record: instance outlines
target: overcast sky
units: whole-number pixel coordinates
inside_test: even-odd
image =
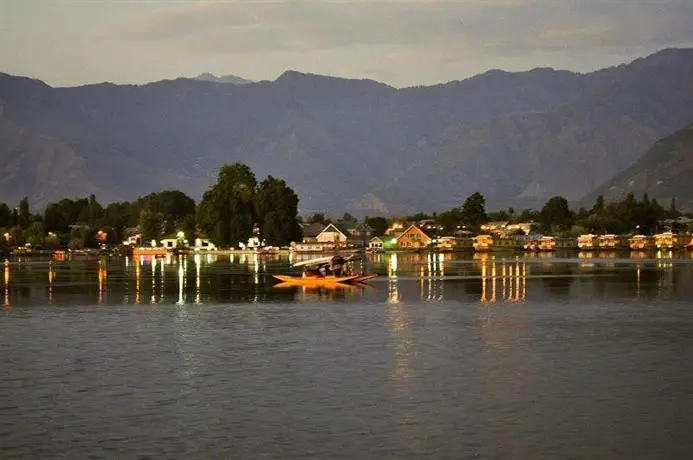
[[[54,86],[68,86],[94,82],[139,83],[203,73],[232,74],[255,80],[274,79],[287,69],[330,75],[374,79],[400,87],[461,79],[495,68],[518,71],[541,66],[586,71],[626,62],[667,47],[693,47],[693,0],[302,0],[0,0],[0,72],[36,77]]]

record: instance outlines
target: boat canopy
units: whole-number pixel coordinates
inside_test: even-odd
[[[352,254],[346,257],[336,256],[328,256],[301,261],[294,263],[292,267],[318,266],[326,264],[330,264],[336,261],[336,257],[340,263],[344,263],[349,262],[360,259],[361,256],[358,254]]]

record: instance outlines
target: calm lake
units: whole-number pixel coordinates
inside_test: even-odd
[[[363,288],[333,289],[275,288],[271,274],[289,273],[290,259],[274,256],[195,256],[160,259],[105,258],[100,260],[49,261],[37,259],[14,260],[0,268],[0,402],[0,458],[148,458],[373,459],[394,458],[630,459],[691,458],[693,451],[693,260],[689,255],[593,254],[586,257],[416,254],[374,255],[367,264],[380,275]]]

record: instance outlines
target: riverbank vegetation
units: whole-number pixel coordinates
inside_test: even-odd
[[[47,205],[42,213],[32,213],[28,199],[21,200],[15,208],[0,202],[0,249],[26,245],[50,249],[61,248],[77,249],[98,247],[103,244],[119,244],[132,232],[139,232],[142,242],[157,241],[169,235],[192,242],[196,237],[208,237],[219,247],[232,247],[254,235],[260,235],[267,245],[282,246],[301,239],[301,224],[303,220],[298,214],[299,197],[283,180],[269,176],[259,183],[251,169],[246,164],[237,163],[221,167],[216,183],[207,190],[199,204],[179,190],[167,190],[149,194],[131,202],[117,202],[102,206],[93,195],[82,198],[65,198]],[[479,192],[474,192],[458,207],[438,213],[423,213],[397,217],[369,216],[362,221],[371,228],[371,236],[381,236],[394,221],[429,222],[428,231],[434,235],[450,235],[460,231],[471,234],[480,232],[483,224],[493,221],[507,221],[511,223],[531,223],[534,232],[567,236],[583,233],[655,233],[668,221],[669,229],[676,231],[677,219],[682,216],[672,198],[667,209],[646,195],[637,199],[632,193],[619,201],[607,202],[600,196],[591,208],[571,209],[567,200],[559,196],[550,198],[540,210],[525,209],[520,211],[511,208],[488,213],[484,196]],[[334,223],[344,228],[355,228],[361,222],[348,212],[333,220],[321,212],[305,218],[306,223]]]

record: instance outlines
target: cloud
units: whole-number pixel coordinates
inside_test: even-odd
[[[11,7],[4,10],[8,26],[0,29],[0,38],[14,46],[0,49],[0,62],[6,70],[38,76],[60,84],[74,84],[92,81],[141,82],[204,72],[231,73],[254,79],[272,79],[288,68],[332,75],[373,78],[398,86],[434,83],[467,77],[492,68],[515,70],[549,66],[584,71],[624,62],[665,47],[693,45],[693,0],[428,0],[176,0],[136,2],[49,2],[39,10],[29,2],[5,0]]]
[[[283,50],[306,51],[341,48],[357,45],[371,45],[448,46],[453,42],[462,43],[474,29],[474,15],[486,10],[510,10],[532,4],[533,0],[505,0],[493,2],[477,0],[455,1],[428,0],[372,1],[313,1],[303,0],[281,1],[213,1],[208,0],[185,5],[162,13],[143,18],[123,28],[128,38],[147,41],[172,40],[197,52],[222,53],[246,53]]]
[[[174,41],[197,52],[222,53],[246,53],[283,50],[307,51],[347,47],[354,45],[405,45],[421,47],[440,46],[477,46],[499,54],[564,48],[618,46],[630,43],[649,45],[665,45],[673,41],[690,41],[693,37],[693,3],[687,0],[635,1],[584,0],[579,2],[556,0],[449,1],[435,0],[328,1],[304,0],[278,1],[226,1],[200,0],[144,17],[122,28],[128,38],[153,41],[164,40]]]

